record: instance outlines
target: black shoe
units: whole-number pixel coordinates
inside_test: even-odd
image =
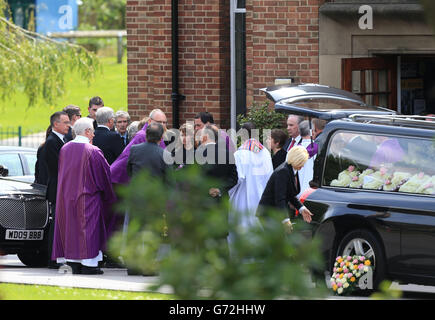
[[[81,274],[82,266],[82,264],[81,263],[71,262],[67,262],[67,264],[72,270],[72,274]]]
[[[81,274],[92,275],[97,275],[105,273],[98,267],[90,267],[82,265],[81,268]]]
[[[48,268],[51,269],[59,269],[62,265],[63,267],[63,264],[57,263],[53,261],[49,261],[47,265]]]

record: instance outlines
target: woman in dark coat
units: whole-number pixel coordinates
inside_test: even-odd
[[[34,182],[43,185],[47,186],[48,182],[48,171],[46,162],[42,159],[42,152],[45,145],[45,140],[40,146],[37,151],[37,160],[35,164],[35,178]],[[47,128],[46,133],[46,140],[52,131],[52,129],[51,125]]]
[[[268,207],[285,210],[285,212],[289,213],[289,202],[301,213],[304,220],[308,223],[310,223],[312,214],[307,208],[302,205],[297,196],[300,191],[300,186],[298,176],[298,172],[305,164],[309,157],[307,150],[302,146],[293,147],[288,153],[287,160],[275,169],[268,182],[261,198],[259,205],[260,209],[257,214],[261,219]],[[281,220],[285,227],[287,232],[291,232],[292,226],[289,215],[289,214]]]

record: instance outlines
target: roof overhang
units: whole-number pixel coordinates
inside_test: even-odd
[[[370,3],[368,0],[366,4],[373,8],[373,13],[377,15],[392,16],[396,17],[400,16],[401,17],[420,16],[424,16],[424,10],[421,4],[413,3],[386,3],[388,4]],[[329,3],[329,2],[322,5],[319,9],[319,13],[324,15],[338,17],[349,17],[360,16],[358,10],[364,4],[360,3]]]

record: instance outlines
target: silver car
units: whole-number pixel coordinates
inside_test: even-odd
[[[27,182],[33,183],[35,179],[35,165],[37,158],[37,149],[31,148],[22,147],[14,146],[0,146],[0,165],[8,169],[8,177],[12,179]]]

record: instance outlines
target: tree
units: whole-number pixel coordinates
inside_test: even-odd
[[[114,29],[121,30],[125,29],[126,0],[84,0],[79,9],[80,25],[80,30],[87,30],[94,29],[99,30]]]
[[[18,90],[22,90],[28,98],[28,107],[33,106],[41,98],[49,104],[54,104],[59,97],[64,93],[65,85],[64,78],[67,70],[79,72],[82,78],[91,81],[100,66],[97,57],[80,46],[66,42],[54,40],[44,36],[17,26],[7,19],[5,13],[9,11],[5,0],[0,0],[0,73],[2,77],[0,84],[0,94],[2,99],[11,98]]]

